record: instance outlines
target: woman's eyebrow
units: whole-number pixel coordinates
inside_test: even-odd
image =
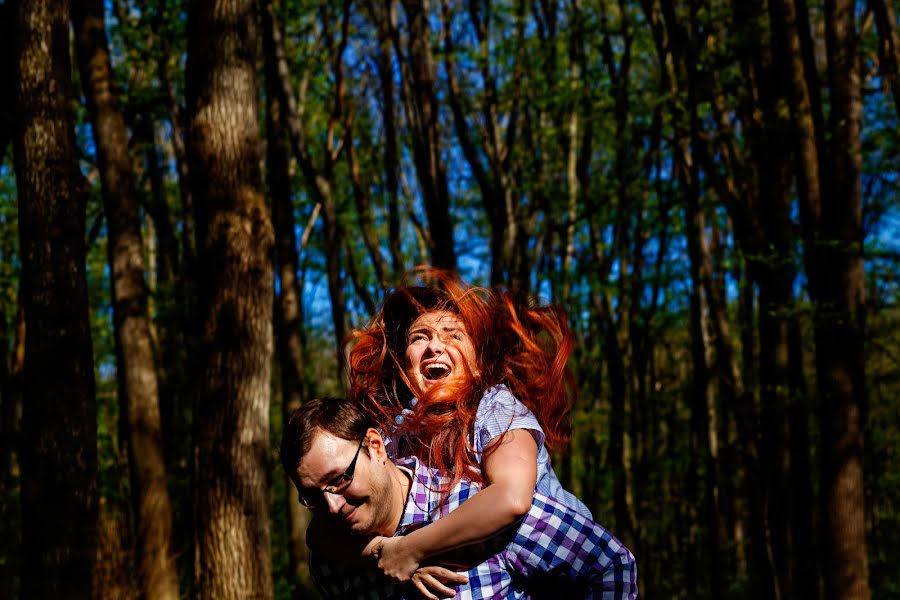
[[[429,332],[433,330],[430,326],[424,325],[420,325],[409,329],[407,336],[417,333],[424,332]]]

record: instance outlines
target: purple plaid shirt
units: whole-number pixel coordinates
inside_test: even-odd
[[[507,545],[468,572],[469,582],[455,587],[457,599],[571,597],[612,600],[637,598],[635,559],[629,550],[601,526],[548,497],[535,493],[531,508],[514,532],[497,537]],[[413,457],[397,460],[398,466],[409,468],[414,476],[401,521],[394,535],[405,535],[442,517],[479,491],[479,486],[465,479],[455,486],[444,503],[439,489],[446,481],[437,471],[426,467]],[[401,599],[421,597],[414,586],[395,584],[384,577],[374,568],[362,568],[318,561],[314,555],[310,559],[311,571],[319,589],[326,598]]]

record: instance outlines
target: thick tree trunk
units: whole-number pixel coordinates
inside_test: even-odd
[[[256,99],[256,4],[248,0],[223,0],[191,4],[188,20],[188,59],[186,75],[190,122],[189,157],[198,236],[198,290],[201,331],[199,354],[199,387],[195,415],[195,502],[194,567],[195,593],[199,599],[273,598],[268,501],[270,376],[272,349],[273,266],[273,233],[262,191]]]
[[[179,598],[178,579],[172,545],[173,510],[167,487],[167,475],[162,446],[157,373],[155,368],[147,303],[139,206],[129,152],[125,122],[114,95],[102,0],[77,2],[73,11],[79,69],[93,129],[106,214],[120,398],[127,424],[128,455],[132,486],[141,590],[148,599]]]
[[[70,74],[68,2],[20,1],[16,20],[17,50],[15,162],[18,194],[22,297],[27,330],[23,398],[23,442],[21,446],[21,482],[23,559],[21,598],[91,598],[91,579],[97,527],[97,434],[94,373],[85,269],[85,226],[86,186],[78,168]]]

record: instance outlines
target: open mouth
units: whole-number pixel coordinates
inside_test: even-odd
[[[450,374],[451,368],[446,364],[438,362],[433,362],[422,367],[421,372],[426,381],[437,381],[446,377]]]

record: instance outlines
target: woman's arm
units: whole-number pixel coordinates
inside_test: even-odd
[[[459,547],[479,542],[491,537],[521,518],[530,508],[537,478],[537,444],[529,430],[515,429],[493,440],[487,445],[483,465],[483,474],[488,485],[446,516],[406,536],[382,539],[382,544],[377,548],[378,566],[386,575],[398,581],[406,582],[423,560]]]

